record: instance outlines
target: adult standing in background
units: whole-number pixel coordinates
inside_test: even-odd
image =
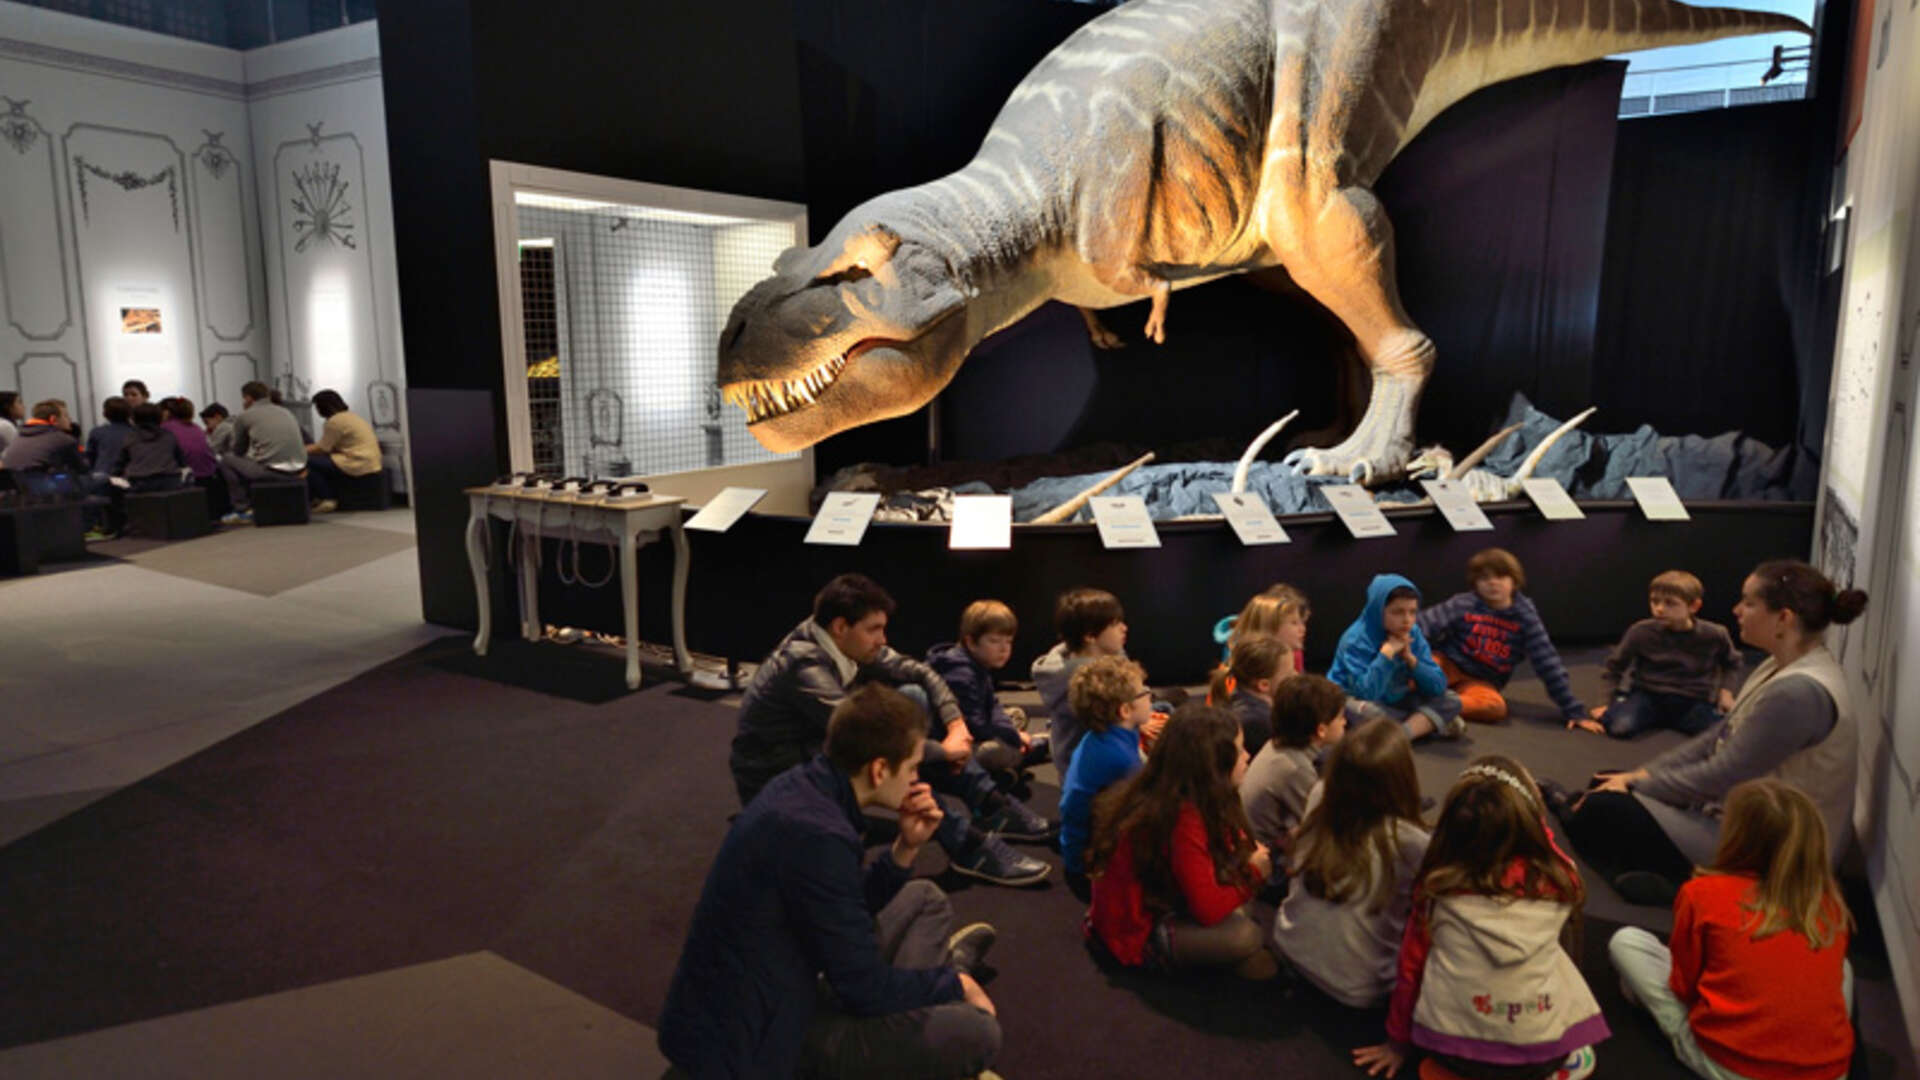
[[[272,389],[256,379],[242,386],[243,411],[233,421],[232,449],[220,457],[221,472],[225,479],[233,511],[221,520],[226,524],[247,524],[252,522],[250,490],[254,481],[274,476],[298,476],[304,471],[307,458],[298,423],[284,407],[271,403]]]
[[[1719,840],[1721,805],[1737,783],[1766,776],[1785,781],[1808,795],[1819,809],[1827,831],[1830,864],[1837,864],[1853,836],[1852,817],[1858,765],[1856,729],[1845,674],[1822,640],[1828,625],[1851,623],[1866,608],[1867,594],[1855,589],[1840,590],[1818,569],[1796,559],[1763,562],[1746,578],[1735,611],[1741,641],[1769,653],[1742,686],[1728,715],[1699,735],[1635,770],[1598,774],[1595,787],[1575,801],[1544,785],[1550,807],[1560,816],[1574,845],[1630,902],[1666,905],[1698,866],[1711,863]]]
[[[381,450],[372,426],[364,419],[350,411],[341,395],[331,389],[323,389],[313,396],[312,405],[323,420],[320,438],[306,446],[309,488],[315,503],[313,510],[324,513],[337,509],[337,491],[342,478],[369,476],[383,469]]]
[[[137,379],[129,379],[124,382],[121,395],[126,401],[130,410],[138,407],[151,401],[151,394],[144,381]]]

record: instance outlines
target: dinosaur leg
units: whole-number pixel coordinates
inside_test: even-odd
[[[1088,332],[1091,343],[1097,348],[1107,350],[1122,348],[1124,344],[1123,340],[1103,323],[1094,310],[1083,307],[1077,307]]]
[[[1362,483],[1382,483],[1401,478],[1412,450],[1414,420],[1421,392],[1435,361],[1433,342],[1408,319],[1393,282],[1393,229],[1376,197],[1363,187],[1348,187],[1331,192],[1318,205],[1268,216],[1269,243],[1280,256],[1297,283],[1333,312],[1354,334],[1374,382],[1368,406],[1356,430],[1332,448],[1295,450],[1285,463],[1308,475],[1341,475]]]

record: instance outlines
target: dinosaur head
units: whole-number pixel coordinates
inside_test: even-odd
[[[956,373],[978,335],[969,333],[968,298],[946,250],[894,196],[882,196],[852,211],[820,245],[790,248],[775,261],[773,275],[757,284],[735,305],[719,340],[718,381],[724,397],[746,410],[750,430],[766,448],[780,453],[800,449],[847,428],[913,411],[930,401]]]

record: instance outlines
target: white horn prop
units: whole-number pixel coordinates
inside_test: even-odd
[[[1027,524],[1051,524],[1064,522],[1086,505],[1089,500],[1115,484],[1135,470],[1155,459],[1154,452],[1148,452],[1126,466],[1112,473],[1067,501],[1033,519]]]
[[[1233,476],[1230,493],[1241,493],[1245,491],[1247,477],[1251,464],[1268,443],[1291,421],[1298,416],[1300,410],[1296,409],[1268,427],[1250,443],[1238,462]]]
[[[1524,423],[1515,423],[1497,432],[1459,462],[1444,477],[1449,480],[1458,480],[1464,478],[1468,472],[1486,459],[1504,440],[1523,427]]]
[[[1545,438],[1525,459],[1519,469],[1508,482],[1508,490],[1517,490],[1524,480],[1528,479],[1547,452],[1558,440],[1578,426],[1597,411],[1597,407],[1590,407],[1563,423]]]

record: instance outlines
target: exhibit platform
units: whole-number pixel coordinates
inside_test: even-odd
[[[1557,640],[1569,644],[1610,644],[1635,620],[1646,617],[1646,584],[1663,569],[1689,569],[1706,583],[1704,617],[1727,623],[1745,573],[1766,558],[1807,556],[1813,532],[1814,504],[1775,502],[1690,502],[1688,522],[1650,522],[1633,501],[1582,502],[1583,520],[1549,522],[1529,503],[1487,504],[1492,531],[1457,533],[1430,507],[1384,509],[1396,535],[1356,541],[1332,513],[1280,517],[1290,543],[1245,547],[1222,519],[1156,522],[1161,544],[1157,549],[1105,550],[1093,525],[1017,526],[1008,551],[950,551],[946,525],[873,523],[857,548],[803,544],[811,517],[748,514],[725,533],[689,532],[692,558],[686,613],[687,645],[697,653],[756,662],[807,612],[818,587],[839,572],[863,572],[882,584],[899,602],[888,633],[895,646],[911,653],[955,637],[960,610],[972,599],[997,596],[1022,618],[1014,655],[1033,656],[1053,642],[1052,609],[1056,594],[1075,585],[1105,588],[1123,600],[1131,629],[1128,648],[1157,682],[1198,682],[1220,655],[1210,630],[1219,617],[1237,612],[1250,596],[1281,580],[1303,588],[1314,606],[1307,644],[1309,666],[1324,667],[1374,573],[1397,572],[1413,578],[1431,603],[1465,588],[1464,564],[1479,549],[1496,545],[1516,553],[1528,571],[1527,589]],[[612,584],[596,589],[576,584],[605,577],[608,550],[588,545],[576,555],[549,543],[542,554],[539,616],[543,622],[619,634],[624,621],[622,599]],[[672,560],[656,546],[639,552],[641,636],[651,642],[672,641],[666,606],[645,600],[665,598],[672,584]],[[494,602],[512,604],[513,591],[496,582]],[[496,610],[496,625],[513,625],[518,613]]]

